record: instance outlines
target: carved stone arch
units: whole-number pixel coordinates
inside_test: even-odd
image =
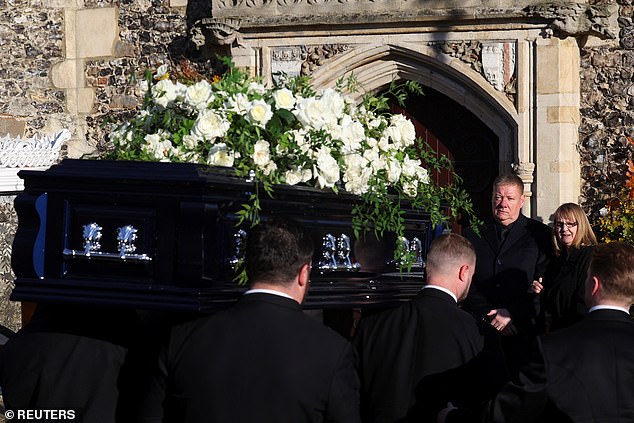
[[[334,86],[339,79],[353,74],[365,91],[377,92],[387,87],[394,80],[412,80],[417,81],[438,91],[466,107],[482,120],[500,139],[500,166],[507,168],[510,164],[519,162],[517,145],[519,120],[514,105],[502,92],[497,91],[479,74],[459,60],[440,54],[434,49],[426,47],[411,48],[407,45],[388,45],[361,47],[336,57],[316,70],[312,76],[313,86],[318,89]],[[359,97],[364,93],[355,93]]]
[[[481,75],[459,60],[439,53],[436,49],[425,47],[412,48],[405,45],[383,45],[362,47],[337,56],[317,69],[312,76],[313,86],[318,89],[334,86],[339,79],[353,74],[360,85],[367,92],[378,92],[386,88],[394,80],[413,80],[431,88],[450,98],[470,111],[497,136],[499,144],[499,171],[511,171],[511,165],[522,164],[515,168],[525,182],[525,193],[530,197],[534,165],[521,155],[519,128],[523,123],[518,114],[514,105],[502,92],[498,91]],[[530,202],[526,202],[525,213],[530,215]],[[523,171],[527,167],[531,170],[527,173]],[[364,93],[357,93],[359,98]]]

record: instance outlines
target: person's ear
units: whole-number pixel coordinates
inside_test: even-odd
[[[298,275],[298,284],[302,287],[308,284],[310,280],[311,264],[309,263],[304,263],[300,268]]]
[[[525,202],[526,197],[525,194],[522,194],[520,197],[520,207],[524,207],[523,206]]]
[[[469,280],[469,275],[470,267],[468,264],[464,264],[460,266],[459,271],[459,278],[461,281],[466,282]]]
[[[600,279],[596,276],[592,276],[591,283],[591,292],[592,296],[595,296],[600,289],[601,287],[601,283]]]

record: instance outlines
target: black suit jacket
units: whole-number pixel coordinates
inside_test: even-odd
[[[303,313],[299,304],[293,300],[272,294],[256,293],[243,296],[235,306],[222,312],[173,327],[166,346],[160,355],[159,368],[153,379],[141,404],[139,421],[162,421],[162,405],[165,400],[165,421],[184,422],[290,422],[359,422],[358,378],[354,365],[353,349],[349,342],[324,325]]]
[[[529,323],[535,314],[533,298],[527,291],[530,283],[537,278],[544,275],[552,253],[551,236],[552,231],[548,226],[520,214],[510,229],[505,241],[500,245],[496,230],[496,224],[492,222],[488,223],[481,228],[481,236],[476,235],[472,230],[467,229],[464,234],[474,245],[477,256],[476,270],[468,296],[465,302],[466,307],[480,317],[484,317],[489,310],[499,308],[507,308],[520,330]]]
[[[552,260],[544,278],[544,291],[541,295],[543,307],[551,317],[550,330],[557,330],[571,325],[583,319],[587,313],[584,289],[587,272],[592,256],[593,247],[588,246],[565,251],[558,257]]]
[[[530,364],[523,369],[519,379],[505,386],[487,410],[487,422],[540,422],[611,423],[634,422],[634,334],[634,323],[628,314],[614,310],[595,310],[587,318],[575,325],[539,339]]]
[[[425,421],[449,400],[461,405],[461,387],[472,386],[484,380],[481,373],[486,373],[487,386],[496,386],[504,380],[480,366],[473,366],[475,372],[480,374],[454,375],[460,368],[480,356],[485,348],[485,338],[473,317],[460,309],[452,297],[446,293],[433,288],[427,288],[411,301],[397,308],[362,319],[357,333],[353,341],[359,352],[362,395],[363,420],[370,422],[394,422],[406,419]],[[469,388],[469,396],[474,397],[474,392]],[[498,370],[504,368],[495,362]],[[457,384],[456,377],[463,379]],[[489,391],[484,390],[478,392],[484,394]]]
[[[0,360],[0,384],[6,409],[16,410],[72,410],[75,415],[74,421],[86,423],[114,423],[120,392],[119,380],[131,339],[136,330],[136,317],[134,312],[114,310],[84,309],[80,307],[39,305],[32,321],[11,338],[3,348]],[[55,419],[43,419],[50,422]]]

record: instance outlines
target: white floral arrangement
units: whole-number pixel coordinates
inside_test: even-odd
[[[389,113],[388,96],[365,96],[358,105],[343,91],[354,89],[355,79],[339,82],[336,89],[326,89],[316,93],[306,77],[288,78],[282,75],[274,86],[268,87],[229,64],[229,71],[221,77],[193,80],[181,75],[171,75],[167,65],[160,66],[154,73],[147,72],[142,89],[145,94],[144,106],[132,119],[116,126],[110,134],[113,147],[108,157],[116,159],[198,163],[211,166],[233,167],[237,176],[244,177],[254,173],[256,182],[270,195],[275,184],[304,185],[337,191],[342,190],[359,196],[360,200],[353,210],[353,224],[356,236],[369,229],[380,236],[387,230],[403,235],[404,223],[399,200],[408,200],[412,207],[419,207],[430,213],[433,221],[438,222],[449,219],[444,210],[449,210],[454,218],[460,210],[473,219],[471,200],[456,184],[440,187],[431,182],[428,168],[438,169],[451,163],[444,157],[438,158],[422,140],[416,138],[415,126],[403,115]],[[258,189],[239,213],[242,218],[257,224],[260,208]],[[420,92],[420,86],[413,82],[398,86],[393,83],[388,92],[394,99],[403,101],[407,91]]]

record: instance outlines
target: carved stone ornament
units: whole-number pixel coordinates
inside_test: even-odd
[[[304,48],[297,46],[286,46],[284,47],[275,47],[271,48],[271,74],[275,77],[278,73],[283,73],[289,76],[299,76],[302,68],[302,64],[306,58],[307,55]]]
[[[469,65],[474,70],[479,73],[498,91],[504,92],[508,99],[515,104],[516,96],[516,78],[515,74],[516,54],[516,47],[515,42],[506,41],[494,42],[487,42],[483,43],[476,40],[470,41],[448,42],[432,42],[428,44],[433,47],[438,51],[442,53],[456,58]]]
[[[315,69],[323,64],[326,60],[344,52],[348,51],[351,47],[345,44],[329,44],[331,45],[311,46],[306,46],[302,47],[305,53],[305,59],[301,65],[301,75],[310,75]]]
[[[486,79],[493,85],[495,89],[502,92],[506,92],[508,84],[514,79],[515,73],[515,42],[487,42],[482,44],[481,56],[482,64],[482,71]]]
[[[241,44],[241,39],[239,31],[241,24],[240,19],[236,19],[202,18],[196,22],[190,31],[190,38],[195,45],[200,48],[207,44],[222,45]]]
[[[513,163],[511,166],[514,171],[522,180],[526,185],[530,185],[534,180],[534,176],[535,164],[531,162],[520,162],[518,163]]]
[[[602,39],[615,39],[616,37],[609,28],[610,26],[609,20],[615,10],[609,5],[591,5],[563,1],[559,2],[549,2],[538,5],[527,6],[525,9],[527,16],[533,18],[537,17],[552,20],[552,26],[555,31],[565,35],[575,36],[588,35],[596,36]]]

